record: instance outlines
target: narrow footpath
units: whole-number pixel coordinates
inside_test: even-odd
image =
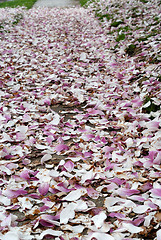
[[[79,6],[80,4],[79,5],[79,0],[38,0],[34,5],[34,7],[66,7]]]
[[[161,240],[160,224],[161,216],[161,129],[161,112],[160,108],[161,98],[161,65],[159,56],[161,47],[160,41],[159,20],[160,12],[156,1],[146,4],[135,0],[129,2],[123,0],[116,4],[108,2],[109,6],[104,6],[97,13],[98,21],[93,11],[93,5],[87,9],[78,6],[65,8],[40,6],[45,3],[38,1],[32,9],[16,8],[0,9],[1,34],[0,51],[0,198],[0,240],[37,240],[46,239],[63,240],[103,240],[148,239]]]

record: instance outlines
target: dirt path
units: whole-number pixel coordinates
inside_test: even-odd
[[[5,26],[1,26],[0,59],[0,211],[0,240],[7,240],[94,240],[151,239],[155,239],[157,232],[160,228],[161,168],[161,122],[160,111],[161,93],[160,64],[158,56],[159,42],[159,36],[154,37],[154,5],[145,7],[139,3],[139,18],[138,13],[134,15],[138,3],[133,0],[133,7],[125,1],[124,7],[116,5],[116,10],[112,1],[109,9],[110,15],[113,8],[113,15],[125,21],[110,20],[100,23],[95,17],[92,10],[79,7],[65,8],[49,8],[45,7],[33,8],[27,11],[23,8],[9,9],[0,9],[1,22]],[[145,22],[153,26],[152,31],[143,44],[136,40],[136,47],[134,43],[135,37],[142,36]],[[100,18],[109,17],[107,13],[107,7],[104,7],[105,13]],[[140,27],[136,29],[136,23],[130,19],[134,16]],[[148,43],[153,37],[153,45]],[[125,37],[124,31],[130,32]]]
[[[79,6],[79,1],[77,0],[38,0],[34,5],[34,7],[40,7],[44,6],[49,7],[68,7],[75,6]]]

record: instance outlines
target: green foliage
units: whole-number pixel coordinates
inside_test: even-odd
[[[148,3],[148,1],[146,0],[139,0],[143,3]]]
[[[158,29],[152,29],[151,32],[143,37],[136,39],[140,42],[145,41],[149,38],[153,36],[155,36],[160,33],[160,30]]]
[[[8,7],[12,7],[13,8],[19,6],[24,6],[28,9],[30,9],[34,4],[37,0],[12,0],[14,1],[9,1],[0,3],[0,8]]]
[[[13,25],[17,25],[20,21],[22,18],[23,20],[23,15],[20,13],[14,16],[14,21],[12,23]]]
[[[134,56],[135,55],[136,45],[134,44],[130,44],[125,50],[126,53],[130,56]]]
[[[158,81],[161,82],[161,75],[158,76]]]
[[[117,42],[121,41],[125,39],[125,34],[123,33],[120,34],[119,33],[116,39]]]
[[[81,6],[82,6],[86,5],[89,0],[81,0],[79,1]]]
[[[148,107],[144,108],[143,107],[143,112],[146,113],[150,114],[151,112],[155,112],[159,110],[160,110],[160,105],[158,105],[154,104],[154,103],[150,96],[146,96],[143,103],[145,104],[149,102],[150,100],[150,105]]]
[[[96,12],[95,16],[100,20],[101,20],[105,18],[108,20],[112,19],[111,18],[110,14],[106,14],[102,15],[101,14]]]
[[[125,23],[122,21],[115,21],[111,23],[111,27],[118,27],[119,25]]]
[[[118,31],[122,31],[121,30],[125,32],[130,31],[128,30],[133,30],[128,26],[122,26],[124,27],[120,27],[118,30]]]

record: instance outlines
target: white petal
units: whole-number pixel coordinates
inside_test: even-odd
[[[52,125],[58,125],[60,121],[60,117],[59,114],[55,114],[53,120],[49,123]]]
[[[122,223],[123,228],[124,228],[128,231],[132,233],[138,233],[144,230],[143,229],[143,228],[132,225],[134,224],[127,223],[123,222],[125,223]]]
[[[74,210],[76,205],[75,203],[71,203],[67,205],[67,207],[62,210],[60,214],[60,223],[63,224],[67,224],[69,220],[69,219],[73,219],[75,215],[75,211]]]
[[[0,196],[0,203],[4,204],[5,206],[9,206],[11,202],[11,200],[4,196]]]
[[[139,214],[145,213],[149,207],[150,206],[143,205],[139,205],[141,206],[138,206],[134,208],[133,207],[133,212]]]
[[[105,206],[108,208],[112,206],[119,201],[119,198],[115,197],[107,197],[105,200]]]
[[[82,61],[86,61],[86,53],[84,52],[83,51],[80,55],[80,60]]]
[[[16,233],[9,231],[11,232],[7,232],[1,239],[2,240],[19,240],[20,239],[18,235],[18,233]]]
[[[41,159],[41,164],[42,164],[46,161],[50,160],[52,157],[52,155],[50,154],[45,154]]]
[[[57,231],[50,229],[43,231],[38,238],[39,239],[43,239],[45,235],[59,236],[60,236],[64,233],[61,231]]]
[[[17,133],[18,131],[22,133],[26,133],[28,130],[28,126],[22,125],[21,126],[17,126],[15,130]]]
[[[72,229],[73,227],[73,232],[78,233],[80,233],[84,230],[85,226],[81,225],[77,225],[79,226],[73,226]]]
[[[77,204],[75,208],[75,211],[84,211],[88,209],[88,207],[86,203],[87,202],[85,202],[82,200],[78,200],[76,204]]]
[[[161,240],[161,229],[157,231],[157,240]]]
[[[100,212],[99,214],[94,216],[93,218],[92,216],[92,219],[94,223],[97,228],[101,228],[104,222],[104,221],[107,217],[105,213],[104,212]]]
[[[93,240],[91,239],[96,238],[98,240],[115,240],[114,237],[111,236],[111,235],[103,233],[96,232],[94,233],[90,236],[89,240]]]
[[[143,108],[146,108],[150,106],[151,104],[151,102],[149,100],[144,106],[143,104]]]
[[[70,201],[76,201],[77,200],[82,196],[84,195],[88,192],[84,189],[76,189],[78,190],[71,191],[67,196],[63,198],[63,200]]]

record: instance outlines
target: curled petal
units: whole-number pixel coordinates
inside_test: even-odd
[[[154,197],[156,197],[161,198],[161,188],[155,188],[157,189],[152,189],[151,192]]]
[[[50,229],[46,229],[48,230],[43,231],[38,238],[40,240],[44,238],[44,237],[48,235],[56,237],[58,237],[64,234],[63,233],[62,231],[58,231]]]
[[[65,197],[64,196],[63,200],[70,201],[76,201],[77,200],[82,196],[84,195],[88,192],[84,189],[78,189],[76,190],[75,190],[71,192]]]
[[[67,161],[64,165],[65,169],[70,172],[74,169],[74,163],[71,161]]]
[[[104,212],[100,212],[99,214],[93,217],[92,218],[93,221],[97,229],[98,227],[98,229],[101,228],[104,222],[107,217],[105,213]]]
[[[26,191],[22,189],[16,190],[12,190],[8,189],[6,190],[5,190],[3,194],[9,198],[10,199],[18,197],[18,196],[27,194],[27,191]]]
[[[52,155],[50,154],[45,154],[41,159],[41,164],[45,163],[44,162],[49,160],[52,159]]]
[[[15,232],[10,231],[6,233],[1,239],[2,240],[19,240],[20,238],[19,239],[19,234]]]
[[[71,204],[67,205],[67,207],[62,210],[60,214],[60,223],[63,224],[67,224],[69,220],[69,219],[73,219],[75,215],[75,210],[74,212],[76,205],[75,203],[69,203]]]
[[[39,186],[38,190],[40,194],[44,196],[45,195],[48,193],[49,187],[49,183],[44,182],[46,183],[41,183]]]
[[[116,190],[115,192],[119,195],[123,197],[126,196],[130,196],[136,194],[137,194],[141,191],[133,189],[119,188],[121,189]]]
[[[56,152],[60,152],[65,150],[69,150],[69,147],[67,145],[63,144],[60,144],[55,147]]]

